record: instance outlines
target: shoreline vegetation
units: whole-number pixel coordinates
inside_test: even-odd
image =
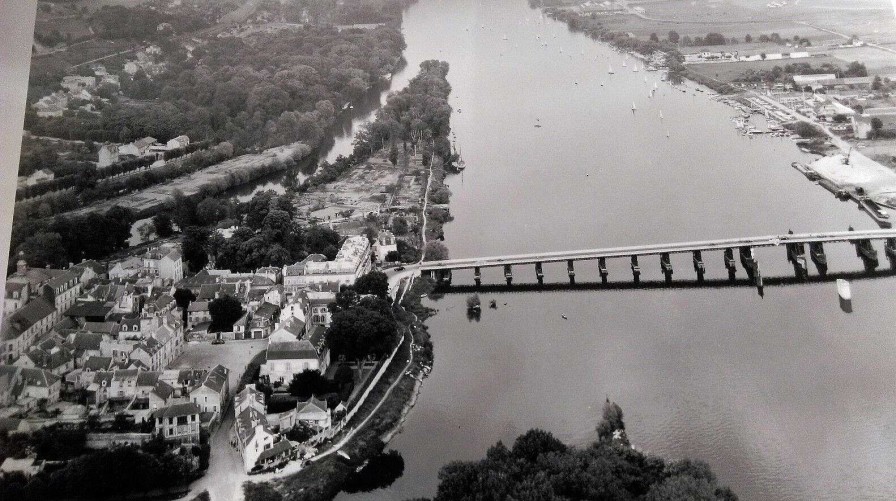
[[[431,501],[450,501],[460,499],[626,499],[652,501],[700,500],[711,501],[735,501],[739,498],[728,487],[720,486],[715,475],[706,463],[686,459],[668,462],[659,457],[643,453],[632,447],[626,434],[622,409],[608,398],[603,407],[603,415],[596,428],[597,440],[582,447],[567,446],[545,430],[533,429],[518,437],[510,448],[499,442],[490,448],[482,460],[450,462],[440,470],[438,491]]]
[[[607,28],[596,15],[587,16],[567,9],[549,6],[541,6],[542,2],[535,0],[530,0],[530,7],[541,9],[545,15],[555,20],[565,23],[571,31],[583,33],[594,40],[607,43],[615,49],[632,53],[641,57],[647,57],[658,51],[665,53],[665,63],[668,68],[668,79],[674,84],[682,83],[686,79],[707,87],[720,94],[733,94],[738,91],[728,83],[718,81],[693,71],[683,64],[684,58],[679,49],[677,44],[667,41],[653,40],[643,40],[625,33],[613,31]]]
[[[399,329],[408,332],[398,353],[351,422],[360,423],[371,417],[340,450],[348,455],[350,460],[334,453],[311,463],[297,473],[265,482],[254,482],[250,479],[243,487],[247,500],[327,500],[359,484],[364,472],[362,465],[382,456],[387,442],[397,433],[415,401],[426,373],[433,363],[433,346],[424,321],[436,311],[421,305],[421,298],[433,290],[435,284],[423,279],[413,282],[399,307],[393,308]],[[449,65],[441,61],[429,60],[420,64],[420,73],[411,80],[407,87],[391,95],[374,120],[364,125],[357,134],[353,153],[347,157],[340,156],[333,164],[324,163],[319,171],[293,190],[298,193],[336,181],[371,157],[387,149],[392,155],[421,155],[425,166],[432,164],[434,176],[439,176],[438,185],[443,188],[442,203],[447,203],[449,194],[442,184],[445,174],[442,166],[453,161],[453,153],[449,142],[451,109],[448,100],[451,88],[447,80]],[[338,443],[348,431],[344,431],[332,438],[329,443]],[[442,223],[436,223],[423,231],[439,231]],[[379,487],[387,487],[395,477],[381,480]],[[414,361],[406,371],[405,359]],[[348,424],[344,430],[353,430],[353,424]],[[380,407],[371,415],[381,401]]]

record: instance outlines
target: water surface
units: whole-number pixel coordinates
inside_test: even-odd
[[[841,312],[834,282],[767,288],[764,299],[748,288],[597,291],[485,294],[499,302],[498,310],[485,309],[479,323],[466,320],[463,295],[449,295],[431,304],[441,312],[428,322],[435,345],[435,367],[402,431],[390,445],[406,458],[405,475],[387,489],[339,499],[389,500],[434,495],[439,467],[452,460],[480,458],[498,440],[509,442],[531,427],[541,427],[573,445],[592,441],[601,403],[607,395],[622,405],[631,441],[640,449],[669,458],[701,458],[745,500],[889,499],[896,490],[896,416],[893,278],[853,282],[854,314]],[[454,221],[444,227],[452,258],[783,233],[875,227],[854,205],[841,203],[790,167],[790,162],[810,160],[787,139],[743,137],[729,121],[736,112],[686,85],[684,93],[661,82],[655,97],[647,98],[659,73],[630,71],[635,61],[616,52],[539,15],[522,0],[421,0],[405,14],[408,67],[415,70],[421,60],[437,58],[450,62],[452,124],[468,168],[450,181]],[[783,247],[758,251],[764,275],[791,275]],[[859,270],[861,265],[850,246],[828,246],[831,271]],[[694,279],[689,256],[673,256],[676,278]],[[709,277],[725,276],[721,254],[705,254]],[[631,280],[627,261],[610,262],[611,280]],[[647,279],[661,278],[658,259],[640,263]],[[579,280],[596,277],[594,262],[577,265]],[[565,281],[565,266],[545,266],[549,279]],[[518,267],[515,280],[534,279],[534,269]],[[455,273],[455,283],[472,282],[471,274]],[[501,281],[494,270],[484,280]]]

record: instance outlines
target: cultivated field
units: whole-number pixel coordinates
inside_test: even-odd
[[[630,6],[640,6],[646,10],[642,17],[630,15],[607,17],[605,22],[612,30],[630,32],[640,37],[648,37],[652,32],[664,37],[671,29],[683,36],[703,36],[710,31],[719,32],[726,36],[741,39],[748,33],[755,37],[761,34],[778,33],[782,38],[806,37],[815,45],[827,45],[840,42],[844,39],[837,34],[857,35],[871,41],[896,41],[896,24],[894,20],[892,5],[886,0],[790,0],[786,6],[778,8],[768,8],[769,0],[655,0],[657,1],[629,2]],[[817,29],[812,26],[833,31],[832,33]]]
[[[860,61],[865,64],[870,74],[878,74],[882,75],[891,74],[896,74],[896,53],[886,51],[878,48],[865,46],[845,49],[838,49],[830,51],[831,55],[847,64],[852,61]]]
[[[758,61],[715,63],[709,63],[691,64],[687,65],[688,68],[702,75],[722,81],[727,82],[732,82],[749,70],[759,71],[760,70],[771,70],[776,66],[783,67],[788,64],[799,63],[806,63],[811,64],[814,68],[826,63],[836,64],[844,68],[848,64],[836,58],[823,56],[818,57],[799,59],[789,59]]]

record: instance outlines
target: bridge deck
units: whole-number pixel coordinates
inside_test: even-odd
[[[526,264],[560,262],[570,260],[574,261],[649,255],[657,255],[663,253],[684,253],[696,251],[722,251],[726,249],[746,246],[753,247],[770,247],[783,245],[789,243],[816,243],[853,242],[858,240],[896,238],[896,228],[883,230],[868,230],[777,235],[662,244],[596,249],[470,258],[426,262],[421,265],[421,271],[467,269]]]

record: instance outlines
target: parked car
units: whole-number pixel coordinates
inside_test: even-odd
[[[399,266],[395,268],[395,271],[404,271],[405,269],[405,267],[403,266]]]
[[[224,344],[225,342],[225,340],[221,339],[214,339],[211,343],[211,344],[216,345]]]

